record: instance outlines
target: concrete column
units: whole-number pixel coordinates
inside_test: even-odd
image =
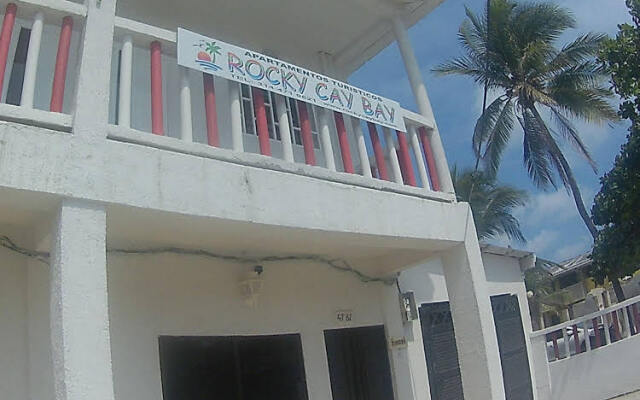
[[[466,236],[464,242],[449,250],[443,254],[443,269],[453,318],[465,399],[470,400],[482,400],[503,399],[505,395],[497,339],[488,287],[473,219],[468,204],[459,203],[459,207],[467,208],[467,217]]]
[[[73,134],[88,138],[96,138],[96,134],[103,137],[106,133],[104,126],[108,123],[111,69],[104,66],[111,66],[112,55],[116,0],[103,0],[99,2],[95,0],[85,1],[88,11],[85,21],[81,43],[74,108]],[[75,75],[70,71],[69,76]]]
[[[389,356],[391,367],[395,398],[397,400],[415,400],[411,365],[411,361],[407,344],[392,346],[391,342],[394,341],[408,340],[405,334],[398,291],[395,285],[392,286],[386,285],[382,288],[382,306],[389,349]]]
[[[106,213],[103,205],[80,200],[64,199],[60,207],[54,234],[50,272],[51,345],[54,374],[54,384],[55,400],[114,400],[108,308],[106,259]]]
[[[404,63],[417,106],[420,114],[434,123],[434,128],[430,133],[430,137],[431,145],[436,163],[438,176],[440,181],[442,192],[453,193],[454,190],[444,150],[426,89],[419,66],[405,26],[400,16],[394,16],[391,21],[392,26]]]

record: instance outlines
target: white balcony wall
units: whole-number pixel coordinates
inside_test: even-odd
[[[34,109],[49,111],[52,91],[52,86],[60,32],[61,19],[45,18],[38,61],[34,100]],[[71,38],[63,106],[63,113],[68,114],[72,113],[73,101],[75,92],[77,68],[79,60],[80,42],[83,21],[78,18],[74,18],[74,25]],[[2,94],[2,101],[5,102],[14,63],[15,55],[21,28],[31,29],[33,23],[32,19],[17,18],[11,40]],[[20,7],[18,7],[18,18],[20,15]]]

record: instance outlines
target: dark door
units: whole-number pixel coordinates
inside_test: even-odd
[[[517,295],[512,295],[491,296],[492,306],[499,347],[506,396],[506,400],[533,400],[532,385],[525,339]]]
[[[464,398],[454,328],[449,303],[445,302],[424,304],[420,308],[420,317],[431,395],[431,400],[463,400]]]
[[[287,335],[243,337],[159,337],[161,371],[164,400],[308,400],[300,335]]]
[[[383,326],[369,327],[329,330],[325,330],[325,340],[333,398],[335,400],[390,400],[394,399],[385,331]]]

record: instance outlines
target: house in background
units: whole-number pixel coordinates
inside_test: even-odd
[[[544,281],[543,294],[536,296],[532,301],[536,303],[532,308],[532,317],[535,329],[541,329],[604,309],[616,303],[617,299],[610,284],[606,281],[604,287],[597,285],[588,272],[592,264],[589,252],[558,263],[538,258],[537,264],[538,270],[547,274],[542,277]],[[640,275],[636,274],[623,280],[622,285],[626,298],[630,298],[640,295]]]

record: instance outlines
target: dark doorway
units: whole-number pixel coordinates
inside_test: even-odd
[[[454,329],[449,302],[423,304],[420,308],[420,318],[422,330],[424,348],[432,400],[463,400],[464,397]]]
[[[502,368],[506,400],[532,400],[533,396],[528,357],[518,298],[514,295],[491,296],[493,313],[497,335]]]
[[[335,400],[390,400],[394,398],[385,332],[382,326],[329,330],[324,331],[333,398]]]
[[[160,360],[164,400],[308,400],[300,334],[269,336],[197,337],[175,337],[163,336],[159,338]]]

